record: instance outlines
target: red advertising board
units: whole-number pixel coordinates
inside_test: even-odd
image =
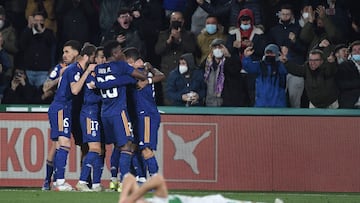
[[[160,172],[164,174],[170,189],[232,190],[237,191],[310,191],[345,192],[360,192],[360,146],[360,117],[300,116],[245,116],[207,115],[164,115],[162,117],[162,121],[159,131],[159,142],[156,154],[160,167]],[[40,187],[45,171],[46,153],[50,145],[48,138],[49,126],[46,113],[0,113],[0,186],[23,186]],[[66,178],[73,184],[78,179],[80,172],[80,150],[74,145],[69,156]],[[109,179],[109,156],[112,147],[108,145],[107,156],[107,165],[103,178],[104,183]]]

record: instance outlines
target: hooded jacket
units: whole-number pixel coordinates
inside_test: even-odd
[[[227,46],[232,56],[240,56],[240,60],[242,57],[243,51],[246,47],[237,48],[233,47],[233,41],[238,40],[242,41],[247,39],[253,42],[254,52],[253,56],[256,57],[253,59],[257,60],[261,59],[263,51],[267,42],[267,40],[263,30],[255,26],[254,25],[254,16],[253,12],[249,9],[242,9],[239,13],[237,20],[237,28],[233,29],[229,31],[229,36],[227,42]],[[251,20],[251,27],[250,29],[246,31],[241,29],[240,26],[240,19],[244,16],[249,16]]]
[[[184,73],[185,74],[180,74],[178,66],[170,72],[167,81],[166,91],[167,99],[171,101],[172,105],[179,106],[185,106],[186,102],[182,100],[182,95],[188,93],[192,91],[197,93],[199,96],[199,102],[195,105],[199,106],[203,106],[203,101],[205,97],[206,91],[206,85],[204,81],[203,76],[204,72],[195,65],[194,57],[191,53],[187,53],[180,56],[180,58],[186,61],[188,68],[188,72]],[[186,74],[189,74],[191,76],[189,78],[185,77]]]

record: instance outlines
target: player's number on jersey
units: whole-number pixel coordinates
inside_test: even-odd
[[[98,121],[93,121],[92,119],[91,124],[91,131],[98,131],[99,125]]]
[[[64,118],[63,121],[63,126],[65,127],[69,127],[69,118]]]
[[[118,97],[118,92],[116,87],[108,89],[105,89],[107,90],[101,89],[100,91],[103,98],[114,98]],[[106,75],[105,78],[97,77],[97,81],[100,82],[104,82],[112,80],[115,80],[115,77],[112,75]]]

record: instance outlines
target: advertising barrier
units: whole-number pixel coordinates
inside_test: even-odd
[[[170,189],[232,190],[237,191],[308,191],[339,192],[360,192],[360,117],[356,116],[300,115],[256,115],[182,114],[166,113],[161,116],[162,121],[159,131],[159,142],[156,154],[160,168],[160,172],[164,174]],[[46,113],[6,113],[0,113],[0,187],[41,187],[45,172],[46,156],[51,144],[49,137],[49,125]],[[80,148],[73,145],[70,152],[65,176],[70,183],[75,184],[80,174]],[[103,183],[106,187],[110,177],[109,168],[109,158],[113,146],[107,146],[106,164],[103,175]]]

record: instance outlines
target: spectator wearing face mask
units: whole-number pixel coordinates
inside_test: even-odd
[[[261,28],[254,25],[254,15],[252,10],[248,9],[241,9],[238,15],[237,27],[229,31],[229,35],[227,39],[227,47],[231,53],[231,57],[238,61],[241,67],[241,62],[245,48],[250,47],[254,48],[254,53],[250,56],[254,60],[260,60],[262,57],[264,49],[267,43],[267,38],[264,32]],[[245,94],[248,101],[248,106],[254,106],[255,100],[255,83],[256,75],[247,72],[243,69],[241,69],[241,77],[243,78],[245,89]]]
[[[247,72],[257,74],[256,83],[256,88],[255,107],[286,107],[287,105],[286,93],[285,89],[286,85],[286,79],[287,71],[284,65],[280,62],[279,58],[280,54],[279,47],[274,44],[268,44],[265,49],[263,59],[259,61],[253,61],[250,57],[254,51],[251,46],[244,50],[244,57],[242,61],[243,67]]]
[[[155,53],[161,56],[160,70],[165,74],[166,78],[172,69],[177,66],[178,61],[181,55],[185,53],[191,53],[195,56],[198,50],[196,39],[195,35],[183,27],[184,23],[184,18],[182,12],[173,12],[170,16],[170,27],[166,30],[160,32],[158,38],[157,42],[155,46]],[[166,79],[161,82],[163,90],[162,92],[164,100],[162,103],[161,100],[159,105],[170,105],[170,102],[166,100],[167,96],[165,91],[167,79]]]
[[[200,63],[205,60],[211,49],[210,45],[213,40],[217,38],[220,39],[226,40],[227,35],[225,35],[222,31],[222,25],[219,24],[218,21],[217,17],[212,15],[208,15],[206,19],[206,23],[205,27],[197,37],[197,42],[199,47],[201,51],[201,56],[199,60],[198,60]]]
[[[338,71],[336,75],[337,83],[340,91],[339,98],[339,108],[360,108],[360,41],[358,40],[350,44],[349,48],[350,54],[348,54],[348,48],[344,45],[340,45],[334,50],[335,56],[337,56]],[[346,59],[348,55],[350,56],[348,60]]]
[[[305,60],[306,47],[299,38],[299,36],[301,29],[299,23],[295,20],[293,6],[286,4],[281,7],[279,14],[279,22],[269,30],[269,41],[281,47],[286,46],[288,49],[288,54],[287,58],[292,61],[298,64],[303,64]],[[298,77],[288,73],[287,78],[287,89],[289,100],[290,107],[296,108],[300,108],[301,104],[301,100],[304,88],[304,80],[302,77]]]
[[[172,70],[169,75],[166,89],[167,93],[167,98],[173,106],[203,106],[206,92],[206,86],[203,77],[204,71],[196,67],[193,55],[190,53],[186,53],[181,56],[179,62],[179,66]]]
[[[225,45],[225,41],[221,39],[214,39],[211,44],[211,51],[201,66],[205,69],[204,78],[207,86],[206,99],[206,106],[226,106],[231,107],[242,106],[246,106],[245,92],[243,78],[241,77],[240,70],[241,66],[237,61],[232,58],[228,50]]]
[[[318,6],[314,11],[311,6],[307,8],[308,17],[305,24],[300,33],[299,37],[302,41],[308,45],[308,52],[314,49],[318,49],[324,51],[325,57],[329,56],[334,47],[330,46],[340,41],[340,31],[326,14],[326,9],[322,6]]]

